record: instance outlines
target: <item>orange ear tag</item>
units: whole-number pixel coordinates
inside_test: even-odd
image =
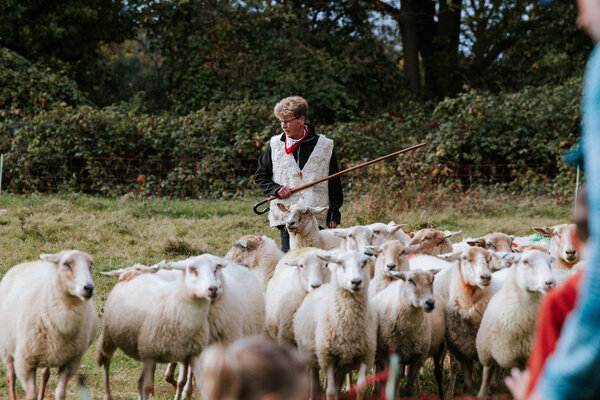
[[[299,176],[301,180],[303,176],[302,172],[297,172],[297,173]]]

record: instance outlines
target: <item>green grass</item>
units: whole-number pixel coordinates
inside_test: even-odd
[[[93,276],[97,286],[97,294],[94,299],[97,309],[101,312],[108,293],[115,283],[115,279],[103,275],[98,272],[125,267],[138,262],[149,265],[164,259],[176,260],[195,254],[207,252],[223,256],[233,241],[247,234],[267,235],[278,240],[278,231],[269,228],[266,215],[256,216],[251,209],[258,198],[223,200],[145,200],[103,199],[73,195],[57,197],[37,196],[16,196],[3,194],[0,200],[0,226],[0,278],[12,266],[24,261],[37,259],[40,253],[52,253],[71,247],[91,253],[96,261]],[[528,199],[506,196],[483,198],[479,193],[476,198],[461,197],[452,201],[440,199],[418,206],[375,195],[348,200],[342,210],[344,226],[362,223],[395,221],[408,224],[407,228],[414,231],[424,227],[462,231],[455,241],[496,231],[517,235],[530,235],[532,226],[544,226],[571,221],[570,207],[544,197]],[[136,389],[141,364],[126,357],[118,350],[111,365],[111,384],[115,399],[137,399]],[[84,357],[80,370],[85,376],[93,398],[102,398],[102,372],[93,362],[94,343]],[[162,377],[165,366],[157,368],[155,399],[171,399],[174,392]],[[3,364],[0,368],[0,399],[8,396]],[[435,383],[424,375],[421,381],[424,389],[435,393]],[[78,386],[72,381],[69,387],[69,398],[78,398]],[[56,384],[56,375],[54,371],[47,391],[50,399]]]

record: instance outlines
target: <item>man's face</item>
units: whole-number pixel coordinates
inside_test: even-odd
[[[590,35],[594,42],[600,41],[600,0],[577,0],[579,12],[577,20],[577,24],[579,28],[585,31]]]

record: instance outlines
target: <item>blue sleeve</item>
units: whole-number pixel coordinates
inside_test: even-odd
[[[565,324],[555,353],[548,361],[539,385],[540,393],[545,400],[562,399],[600,399],[600,380],[598,376],[600,369],[600,51],[597,47],[592,54],[586,71],[582,107],[583,128],[582,139],[588,208],[590,234],[587,245],[586,273],[581,286],[577,306]]]

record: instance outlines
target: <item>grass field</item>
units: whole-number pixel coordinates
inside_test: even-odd
[[[252,206],[259,198],[223,200],[145,200],[103,199],[72,195],[59,197],[33,196],[22,197],[2,194],[0,201],[0,278],[12,266],[23,261],[37,259],[40,253],[51,253],[73,248],[85,251],[93,255],[96,264],[93,275],[98,291],[93,300],[100,314],[115,279],[98,273],[131,265],[137,262],[149,265],[164,259],[175,260],[206,252],[224,256],[233,241],[246,234],[265,234],[278,240],[278,231],[269,228],[266,215],[258,216],[253,213]],[[427,227],[463,232],[455,241],[496,231],[517,235],[530,235],[532,226],[543,226],[566,222],[572,217],[568,199],[560,202],[544,197],[526,198],[504,195],[465,197],[456,198],[452,201],[432,201],[425,205],[405,204],[401,206],[378,196],[369,194],[348,201],[342,209],[344,226],[380,221],[385,222],[394,221],[408,224],[406,229],[415,230]],[[118,350],[111,366],[111,383],[114,398],[125,399],[137,398],[136,390],[141,364],[126,357]],[[94,343],[84,357],[80,371],[84,376],[93,398],[102,398],[102,372],[93,362]],[[173,388],[163,380],[164,365],[157,368],[155,393],[155,399],[172,399]],[[8,396],[3,364],[0,368],[0,399]],[[420,377],[425,390],[436,392],[430,372],[426,371],[427,376]],[[71,380],[68,398],[79,398],[77,385]],[[52,399],[56,376],[54,370],[47,395]]]

